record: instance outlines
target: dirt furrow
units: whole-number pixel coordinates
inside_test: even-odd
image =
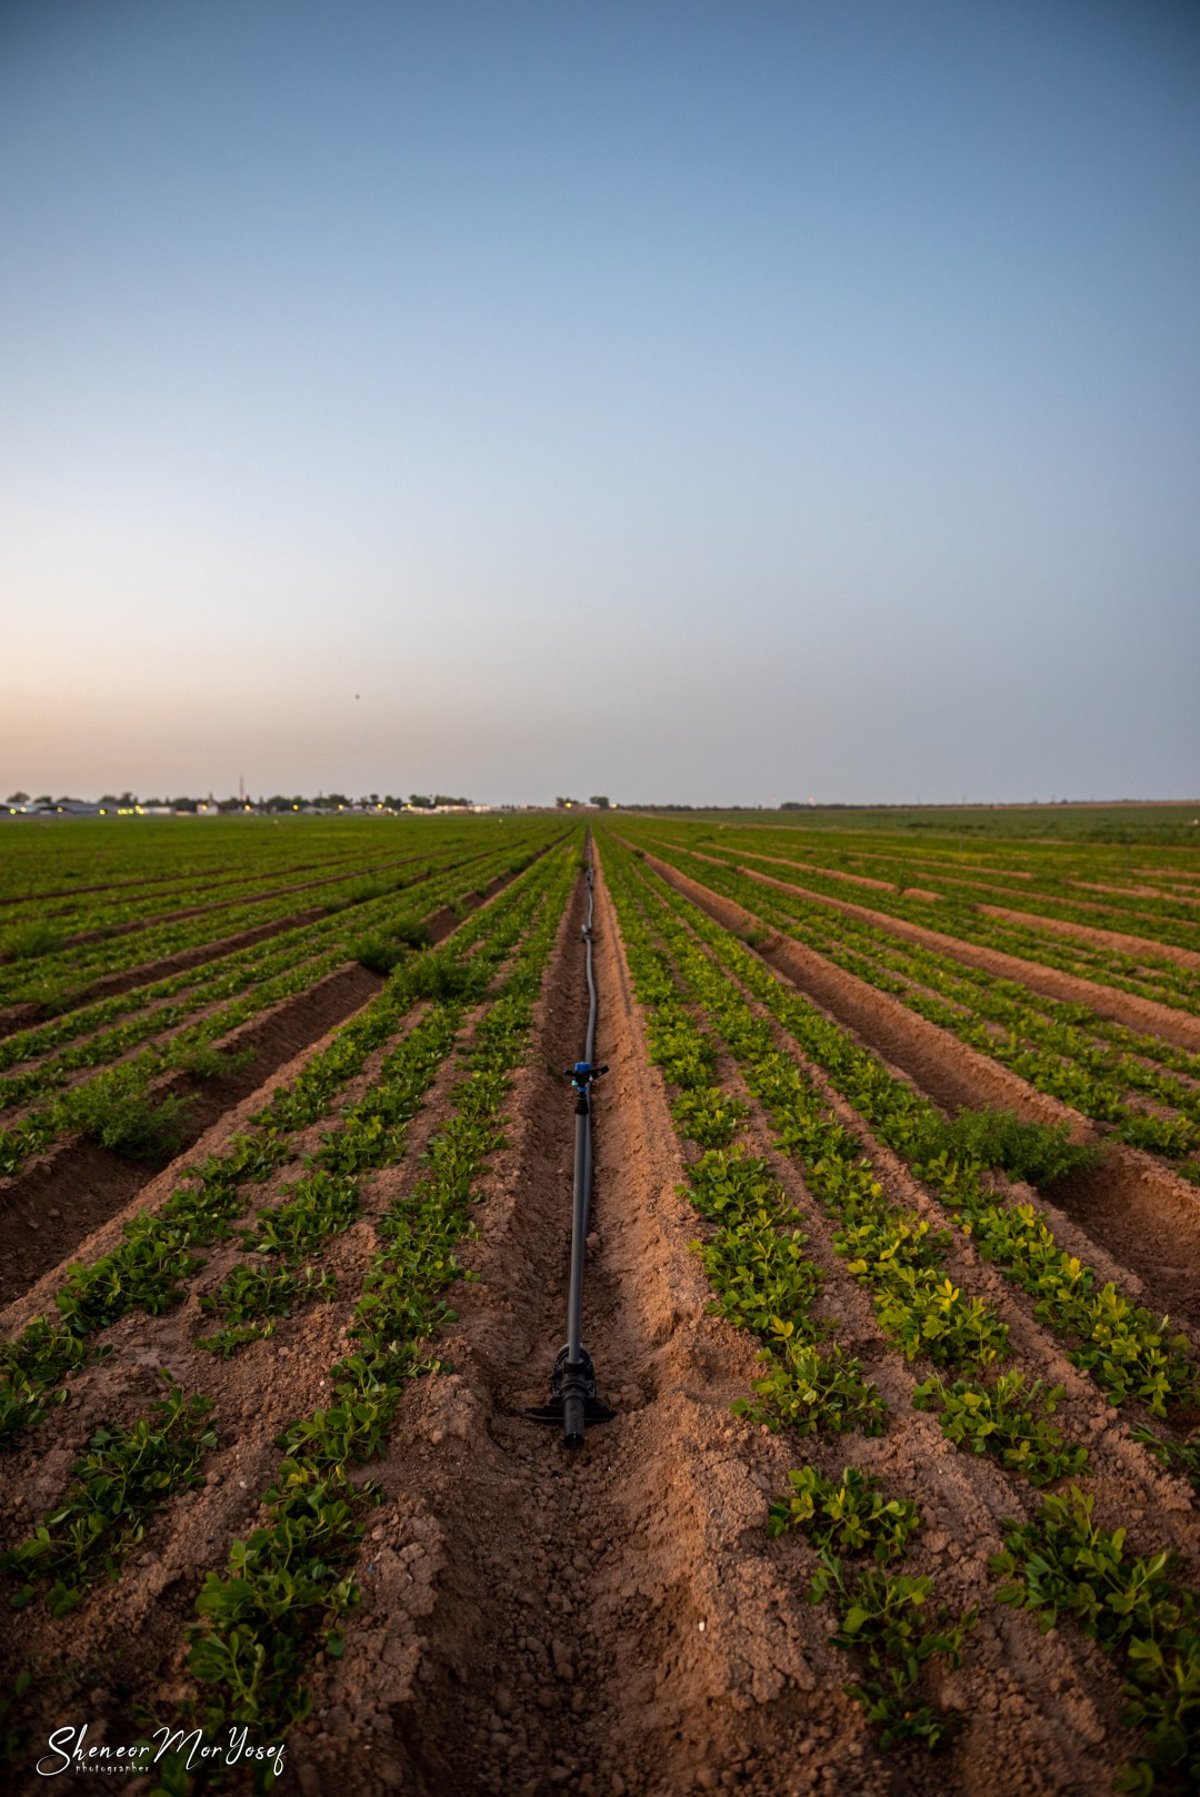
[[[1155,939],[1012,909],[980,903],[979,912],[1030,928],[1044,929],[1063,936],[1074,937],[1136,956],[1156,955],[1192,969],[1200,968],[1200,952]]]
[[[421,1111],[409,1127],[404,1159],[365,1180],[361,1217],[324,1247],[319,1264],[335,1276],[337,1296],[331,1303],[313,1303],[278,1321],[273,1337],[250,1344],[231,1360],[215,1360],[194,1342],[210,1324],[198,1306],[201,1293],[214,1287],[237,1257],[237,1250],[218,1251],[193,1283],[186,1303],[158,1318],[131,1313],[102,1337],[113,1352],[73,1382],[70,1401],[9,1464],[15,1497],[12,1517],[3,1518],[3,1535],[19,1536],[63,1488],[96,1423],[128,1423],[159,1394],[157,1368],[164,1367],[189,1391],[200,1390],[214,1400],[213,1420],[220,1444],[207,1463],[203,1488],[178,1496],[148,1530],[145,1551],[135,1554],[115,1593],[101,1586],[66,1626],[33,1612],[20,1651],[23,1662],[103,1663],[107,1687],[87,1699],[101,1727],[121,1738],[135,1722],[129,1697],[166,1704],[178,1701],[185,1669],[186,1634],[203,1568],[223,1565],[228,1541],[253,1525],[254,1512],[280,1458],[276,1438],[282,1427],[320,1406],[330,1367],[353,1347],[346,1333],[376,1242],[371,1221],[419,1176],[421,1151],[447,1112],[447,1091],[460,1071],[452,1054],[442,1066]],[[246,1215],[263,1208],[299,1169],[292,1163],[256,1193]],[[397,1045],[395,1038],[374,1058],[375,1063]],[[308,1133],[314,1143],[328,1121]]]
[[[86,1138],[74,1135],[33,1159],[24,1171],[0,1183],[0,1303],[8,1304],[60,1262],[75,1253],[86,1236],[164,1177],[160,1163],[130,1160]],[[259,1108],[282,1077],[291,1079],[330,1031],[362,1009],[382,987],[384,980],[355,963],[340,968],[310,988],[244,1023],[219,1043],[222,1049],[250,1054],[245,1066],[202,1084],[181,1072],[153,1084],[153,1095],[159,1099],[177,1093],[191,1098],[181,1155],[193,1156],[212,1131],[224,1138],[228,1117]]]
[[[1200,1199],[1195,1188],[1149,1154],[1103,1135],[1088,1119],[911,1011],[893,996],[881,992],[792,939],[773,932],[756,952],[861,1044],[907,1075],[919,1089],[950,1112],[991,1105],[1010,1109],[1028,1121],[1067,1122],[1073,1141],[1104,1143],[1101,1163],[1055,1184],[1055,1203],[1092,1241],[1137,1274],[1145,1287],[1147,1303],[1182,1320],[1200,1337],[1200,1299],[1192,1270],[1200,1253]],[[740,934],[759,923],[752,913],[647,855],[647,863],[721,924]]]
[[[21,1173],[0,1182],[0,1305],[8,1305],[79,1249],[85,1238],[144,1194],[150,1204],[162,1178],[161,1164],[133,1161],[76,1135],[35,1157]],[[182,1092],[192,1098],[183,1147],[175,1160],[227,1139],[231,1118],[243,1118],[264,1103],[281,1080],[292,1078],[329,1033],[368,1003],[385,982],[355,962],[338,969],[304,992],[245,1022],[216,1045],[233,1053],[251,1051],[245,1067],[200,1085],[185,1074],[170,1075],[152,1087],[156,1098]],[[458,907],[442,906],[425,920],[434,946],[444,941],[465,916],[493,899],[515,876],[505,874],[465,896]]]
[[[267,903],[292,893],[341,883],[354,878],[370,878],[426,857],[414,854],[364,867],[352,867],[346,871],[305,881],[289,886],[280,886],[205,903],[194,904],[175,911],[156,913],[120,924],[88,930],[66,937],[59,946],[63,949],[118,938],[160,926],[237,907]],[[0,964],[11,964],[14,957],[0,952]],[[482,858],[480,853],[463,858],[463,863]]]
[[[708,1291],[688,1244],[696,1218],[675,1192],[683,1170],[656,1075],[651,1074],[604,892],[599,893],[597,971],[602,1007],[598,1050],[611,1069],[597,1096],[597,1200],[585,1300],[586,1336],[616,1420],[593,1428],[578,1455],[521,1414],[547,1397],[550,1367],[563,1336],[572,1161],[572,1104],[558,1070],[578,1056],[586,1014],[577,902],[547,979],[532,1059],[513,1089],[511,1142],[492,1170],[457,1327],[445,1348],[456,1369],[410,1387],[382,1483],[389,1497],[363,1560],[364,1605],[347,1627],[345,1658],[324,1668],[316,1700],[323,1725],[294,1746],[305,1794],[346,1789],[444,1794],[554,1791],[668,1794],[727,1785],[776,1794],[781,1753],[803,1790],[802,1766],[838,1768],[864,1792],[890,1789],[886,1769],[876,1767],[861,1713],[840,1692],[845,1673],[820,1621],[777,1575],[764,1530],[766,1500],[786,1478],[786,1450],[727,1413],[754,1375],[754,1343],[704,1313]]]
[[[1178,1046],[1200,1051],[1200,1019],[1185,1012],[1000,951],[968,943],[957,937],[842,900],[745,868],[743,872],[765,885],[777,887],[934,950],[950,954],[962,962],[1019,983],[1045,995],[1089,1006],[1097,1015],[1160,1036]],[[664,873],[669,865],[648,854],[648,863]],[[671,876],[687,879],[672,868]],[[696,859],[715,859],[698,853]]]

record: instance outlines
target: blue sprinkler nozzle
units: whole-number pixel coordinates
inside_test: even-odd
[[[607,1071],[607,1066],[593,1067],[588,1061],[579,1061],[571,1068],[565,1070],[566,1076],[571,1079],[573,1087],[578,1093],[586,1095],[592,1082]]]

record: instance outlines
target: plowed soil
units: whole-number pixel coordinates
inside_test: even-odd
[[[1200,1050],[1200,1018],[1121,990],[992,949],[847,901],[842,901],[748,867],[743,871],[764,885],[778,887],[932,949],[1054,997],[1089,1005],[1097,1014],[1193,1050]],[[654,865],[663,872],[665,864],[655,859]],[[698,853],[697,859],[712,859]],[[1022,921],[1038,922],[1030,916]],[[682,878],[672,870],[672,878]]]
[[[602,1078],[595,1087],[595,1200],[588,1243],[584,1334],[612,1420],[592,1425],[576,1453],[526,1413],[544,1402],[564,1331],[574,1144],[573,1101],[562,1071],[582,1053],[587,1007],[579,881],[543,981],[531,1050],[506,1100],[505,1141],[478,1187],[475,1232],[457,1251],[472,1275],[452,1293],[457,1315],[435,1347],[444,1368],[405,1388],[386,1456],[366,1470],[381,1492],[353,1571],[363,1602],[346,1617],[343,1655],[311,1663],[312,1716],[291,1731],[280,1791],[308,1797],[548,1797],[675,1797],[722,1788],[761,1797],[1027,1792],[1093,1797],[1134,1750],[1113,1665],[1075,1630],[1041,1634],[1033,1618],[998,1606],[986,1567],[1008,1517],[1034,1514],[1038,1496],[984,1459],[955,1451],[932,1416],[911,1407],[916,1371],[882,1335],[869,1299],[832,1248],[832,1227],[726,1058],[716,1077],[748,1106],[747,1139],[785,1189],[825,1278],[820,1309],[890,1404],[882,1436],[792,1440],[730,1413],[757,1377],[757,1341],[716,1315],[695,1244],[708,1230],[685,1198],[686,1160],[647,1041],[601,859],[597,859],[595,957]],[[181,1307],[161,1317],[132,1314],[104,1334],[105,1355],[69,1381],[70,1399],[3,1460],[0,1550],[15,1545],[60,1498],[94,1429],[132,1421],[159,1395],[159,1368],[214,1399],[218,1439],[200,1485],[167,1503],[123,1567],[60,1620],[36,1602],[0,1642],[0,1685],[31,1664],[38,1675],[8,1785],[18,1795],[48,1788],[33,1766],[51,1727],[87,1720],[92,1742],[134,1740],[146,1712],[169,1713],[194,1696],[185,1649],[201,1579],[258,1520],[258,1497],[275,1474],[279,1430],[322,1405],[385,1208],[410,1191],[459,1069],[451,1056],[439,1071],[401,1161],[368,1181],[362,1215],[327,1251],[338,1296],[302,1310],[228,1362],[199,1351],[200,1296],[217,1285],[238,1252],[218,1244]],[[832,1641],[832,1611],[805,1601],[816,1557],[798,1533],[768,1537],[767,1506],[805,1462],[832,1476],[854,1462],[918,1504],[925,1524],[903,1571],[930,1574],[953,1611],[980,1611],[961,1669],[938,1676],[933,1696],[960,1721],[943,1753],[883,1746],[846,1686],[854,1669]],[[1200,1334],[1200,1208],[1193,1190],[1152,1157],[1110,1144],[1105,1162],[1039,1201],[1066,1247]],[[1002,1315],[1023,1366],[1064,1390],[1063,1423],[1089,1446],[1099,1516],[1129,1525],[1139,1550],[1174,1549],[1189,1580],[1200,1570],[1200,1539],[1191,1489],[1162,1470],[1037,1319],[1034,1308],[954,1234],[952,1276]],[[51,1306],[65,1260],[104,1253],[129,1217],[166,1200],[181,1167],[141,1169],[75,1141],[0,1190],[5,1336]],[[772,933],[762,959],[945,1109],[996,1102],[1093,1139],[1093,1125],[812,951]],[[198,1109],[190,1162],[222,1144],[382,983],[348,968],[245,1030],[253,1062]],[[814,1067],[806,1067],[830,1112],[855,1130],[890,1198],[944,1226],[945,1214]],[[727,927],[743,928],[751,914],[648,856],[651,865]],[[274,1199],[320,1137],[319,1125],[295,1142],[296,1159],[248,1198],[249,1213]],[[972,949],[964,958],[1012,975],[1013,959]],[[343,1097],[368,1090],[385,1050],[379,1050]],[[949,939],[880,917],[891,929],[944,945]],[[450,909],[434,919],[436,937],[458,922]],[[221,1789],[250,1790],[240,1772]]]

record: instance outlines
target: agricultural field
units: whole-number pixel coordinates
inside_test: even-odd
[[[466,818],[16,824],[0,840],[0,1527],[9,1622],[0,1649],[0,1730],[8,1789],[33,1792],[55,1773],[105,1771],[131,1791],[682,1797],[684,1793],[1187,1792],[1200,1786],[1200,853],[1185,837],[1106,840],[791,820],[600,813]],[[588,995],[582,943],[591,865],[598,1016],[594,1191],[584,1295],[585,1337],[611,1418],[574,1451],[533,1421],[564,1333],[574,1145],[568,1069],[582,1054]]]

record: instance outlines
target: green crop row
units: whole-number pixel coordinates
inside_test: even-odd
[[[858,1428],[870,1436],[883,1428],[886,1407],[855,1358],[828,1341],[812,1310],[822,1282],[787,1194],[761,1161],[739,1145],[708,1149],[690,1163],[688,1195],[714,1232],[698,1249],[716,1296],[710,1309],[763,1340],[764,1375],[755,1381],[753,1398],[736,1400],[733,1411],[774,1430],[785,1428],[803,1436]],[[832,1548],[851,1556],[870,1548],[878,1561],[900,1558],[919,1523],[915,1504],[883,1496],[870,1478],[851,1467],[836,1487],[809,1467],[791,1473],[789,1496],[772,1504],[767,1522],[772,1535],[801,1526],[820,1550],[820,1569],[810,1584],[811,1601],[828,1601],[839,1619],[833,1642],[850,1653],[862,1675],[846,1690],[862,1704],[884,1747],[909,1740],[934,1749],[956,1720],[930,1702],[923,1686],[928,1663],[956,1666],[975,1612],[953,1620],[941,1609],[927,1619],[917,1615],[933,1593],[931,1579],[845,1567]],[[681,1133],[702,1147],[712,1130],[695,1124],[706,1104],[721,1119],[729,1102],[711,1078],[717,1053],[681,1001],[670,967],[648,933],[626,866],[616,857],[607,869],[634,987],[646,1014],[650,1051],[668,1082],[696,1101],[684,1111],[675,1097],[671,1109]]]
[[[142,1539],[148,1517],[179,1490],[197,1482],[201,1463],[217,1439],[207,1420],[212,1402],[197,1394],[188,1399],[169,1374],[163,1373],[169,1391],[149,1415],[123,1430],[98,1429],[91,1437],[88,1454],[75,1466],[73,1482],[65,1497],[25,1541],[2,1557],[3,1571],[22,1582],[10,1601],[17,1609],[29,1603],[48,1582],[47,1603],[52,1616],[63,1616],[80,1601],[87,1586],[103,1574],[114,1575],[126,1550]]]
[[[763,1373],[755,1383],[755,1398],[739,1401],[738,1411],[771,1428],[785,1426],[802,1434],[859,1427],[876,1434],[882,1425],[883,1401],[862,1375],[861,1363],[829,1342],[810,1312],[822,1281],[786,1194],[761,1160],[729,1145],[746,1107],[735,1107],[712,1079],[716,1051],[682,1005],[666,965],[641,931],[618,865],[608,874],[634,987],[646,1013],[650,1055],[672,1088],[671,1113],[681,1134],[705,1151],[689,1166],[689,1198],[714,1230],[706,1244],[696,1244],[715,1292],[714,1311],[762,1340]]]
[[[1021,1075],[1037,1088],[1069,1104],[1096,1121],[1111,1124],[1119,1138],[1178,1160],[1200,1151],[1200,1089],[1145,1062],[1119,1042],[1114,1052],[1096,1044],[1090,1031],[1063,1017],[1055,1000],[1034,1001],[1021,988],[920,949],[901,944],[848,918],[833,929],[826,915],[815,919],[758,882],[739,877],[723,882],[721,887],[766,921],[786,931],[856,977],[898,998],[906,1007]],[[1123,1094],[1131,1087],[1178,1113],[1164,1117],[1128,1101]],[[1176,1051],[1190,1073],[1200,1072],[1200,1061]],[[937,985],[942,997],[912,982]],[[988,1025],[1001,1024],[1005,1033],[998,1036]],[[1069,1007],[1076,1018],[1083,1007]],[[1134,1036],[1140,1050],[1147,1045]]]
[[[345,1229],[359,1213],[358,1173],[398,1160],[404,1151],[404,1124],[419,1108],[438,1067],[451,1049],[464,1015],[465,1001],[457,998],[444,1007],[433,1007],[382,1065],[376,1083],[324,1138],[306,1173],[289,1188],[281,1204],[261,1215],[254,1229],[243,1232],[244,1244],[286,1261],[284,1268],[236,1268],[222,1286],[228,1327],[203,1344],[225,1353],[270,1329],[261,1322],[305,1298],[331,1296],[331,1278],[310,1265],[301,1275],[293,1270],[331,1235]],[[199,1422],[211,1405],[197,1396],[185,1408],[179,1388],[172,1387],[168,1403],[115,1438],[102,1429],[92,1440],[93,1455],[79,1467],[77,1485],[8,1562],[8,1568],[28,1580],[13,1601],[21,1604],[36,1595],[37,1578],[58,1575],[48,1599],[53,1614],[64,1614],[102,1572],[114,1573],[121,1550],[142,1535],[146,1517],[182,1484],[191,1482],[204,1453],[216,1440]],[[528,923],[527,907],[518,907],[469,962],[472,989],[482,996],[491,974]],[[535,898],[534,920],[544,901],[544,893]]]
[[[453,1114],[433,1138],[424,1156],[426,1170],[412,1191],[397,1201],[376,1226],[382,1242],[368,1273],[351,1332],[356,1350],[332,1370],[332,1402],[281,1438],[287,1454],[264,1498],[265,1522],[231,1549],[227,1573],[209,1572],[196,1603],[200,1621],[192,1636],[189,1667],[204,1689],[204,1720],[211,1728],[238,1721],[278,1731],[307,1713],[309,1701],[302,1674],[317,1645],[335,1657],[343,1648],[340,1620],[359,1600],[353,1565],[371,1492],[352,1477],[351,1469],[375,1459],[385,1447],[403,1388],[414,1375],[435,1366],[429,1338],[453,1315],[444,1295],[461,1273],[454,1246],[468,1230],[475,1186],[490,1156],[503,1141],[501,1118],[513,1071],[527,1052],[533,1006],[575,870],[573,857],[556,857],[544,915],[521,949],[491,1008],[477,1026],[465,1075],[448,1095]]]
[[[194,820],[78,820],[9,828],[0,887],[4,915],[106,902],[109,895],[134,901],[148,889],[164,892],[256,878],[261,883],[349,865],[371,864],[405,852],[425,852],[447,841],[459,841],[494,830],[472,818],[415,819],[337,818],[237,818],[204,819],[202,830]]]
[[[965,1295],[946,1272],[949,1235],[887,1200],[858,1139],[835,1119],[792,1060],[778,1051],[770,1024],[754,1016],[734,986],[667,911],[655,920],[682,975],[737,1060],[752,1093],[765,1105],[783,1149],[802,1161],[809,1190],[840,1225],[832,1243],[849,1270],[870,1291],[879,1326],[910,1360],[921,1356],[960,1375],[949,1388],[936,1376],[918,1388],[923,1406],[936,1410],[947,1437],[965,1449],[994,1456],[1008,1470],[1041,1484],[1086,1466],[1086,1450],[1068,1443],[1050,1419],[1062,1393],[1016,1371],[998,1372],[998,1363],[1008,1356],[1007,1329],[983,1298]]]
[[[203,947],[218,949],[221,942],[242,932],[284,922],[298,911],[338,912],[382,897],[407,880],[403,869],[355,880],[343,889],[315,888],[306,904],[304,895],[285,895],[265,903],[246,904],[157,925],[114,939],[64,946],[33,961],[0,965],[0,1005],[28,1001],[57,1011],[79,1001],[99,977],[147,967],[166,956]],[[539,847],[562,829],[542,824]],[[497,852],[501,840],[488,837],[485,852]],[[519,839],[528,843],[529,837],[522,831]]]
[[[77,1130],[94,1136],[104,1145],[133,1156],[153,1158],[163,1137],[161,1127],[135,1134],[139,1121],[162,1111],[151,1096],[152,1083],[172,1071],[196,1071],[196,1057],[208,1046],[274,1004],[307,990],[320,976],[340,964],[352,935],[343,929],[343,939],[318,962],[295,963],[295,952],[283,959],[280,972],[178,1032],[166,1046],[155,1045],[56,1096],[49,1096],[14,1126],[0,1131],[0,1175],[15,1175],[29,1157]],[[421,886],[415,903],[426,913],[464,890],[464,881],[477,876],[459,866],[438,880]],[[34,1070],[20,1081],[39,1095],[50,1092],[67,1077],[69,1057]],[[404,925],[416,922],[411,899],[396,918],[386,913],[382,926],[397,936]],[[105,1046],[120,1054],[122,1044],[107,1038],[85,1047],[88,1062],[104,1057]],[[152,1031],[167,1027],[159,1012],[146,1021]],[[194,1000],[180,1008],[194,1009]]]
[[[1059,1247],[1043,1213],[1034,1204],[1015,1204],[996,1191],[987,1174],[993,1165],[1038,1180],[1038,1165],[1020,1162],[1023,1135],[1046,1144],[1044,1133],[1016,1128],[996,1133],[997,1144],[1015,1141],[1017,1168],[972,1153],[969,1133],[948,1128],[940,1113],[798,994],[783,985],[757,957],[660,880],[654,888],[662,903],[709,947],[716,959],[780,1021],[803,1051],[826,1071],[835,1087],[959,1220],[981,1254],[1035,1300],[1035,1315],[1063,1340],[1074,1363],[1094,1376],[1113,1403],[1140,1400],[1154,1415],[1165,1416],[1168,1404],[1187,1406],[1195,1402],[1199,1374],[1185,1337],[1122,1294],[1113,1282],[1101,1284],[1092,1269]],[[1049,1140],[1048,1175],[1070,1164],[1069,1148]]]
[[[358,1176],[403,1158],[408,1123],[417,1114],[436,1075],[457,1038],[466,1011],[462,1000],[434,1005],[383,1062],[376,1082],[362,1099],[342,1113],[340,1124],[326,1135],[304,1174],[285,1191],[281,1203],[261,1213],[253,1229],[243,1231],[243,1246],[266,1259],[262,1265],[235,1267],[218,1290],[202,1299],[202,1310],[223,1320],[215,1335],[199,1338],[200,1344],[226,1356],[248,1341],[272,1333],[274,1319],[313,1296],[331,1296],[331,1278],[326,1274],[315,1291],[316,1271],[299,1272],[300,1265],[332,1235],[345,1229],[359,1215]],[[507,932],[501,932],[488,946],[503,954],[508,948]],[[495,953],[478,967],[496,963]]]
[[[243,900],[272,897],[285,891],[318,893],[345,882],[389,878],[391,871],[406,861],[418,861],[421,855],[401,852],[409,846],[395,839],[377,839],[371,851],[283,868],[258,868],[232,876],[214,878],[212,874],[126,890],[116,887],[56,900],[32,900],[0,908],[0,956],[9,953],[12,934],[43,926],[61,942],[75,935],[100,931],[116,932],[158,920],[185,909],[232,907]],[[463,852],[464,844],[451,852]]]
[[[1024,1578],[1001,1587],[998,1598],[1040,1611],[1046,1628],[1069,1612],[1106,1647],[1136,1628],[1127,1646],[1127,1722],[1146,1732],[1145,1756],[1121,1772],[1120,1788],[1148,1792],[1188,1763],[1196,1775],[1196,1724],[1200,1717],[1200,1643],[1190,1594],[1173,1609],[1164,1577],[1166,1555],[1120,1567],[1124,1531],[1108,1537],[1088,1528],[1092,1501],[1073,1488],[1070,1500],[1050,1498],[1033,1524],[1009,1525],[1005,1554],[992,1561],[992,1572],[1006,1578],[1023,1568]],[[890,1740],[915,1735],[933,1744],[942,1722],[912,1698],[912,1685],[925,1654],[939,1653],[956,1664],[969,1618],[954,1619],[924,1610],[930,1594],[925,1582],[891,1575],[876,1567],[853,1577],[838,1554],[869,1552],[882,1563],[901,1550],[914,1520],[896,1500],[887,1501],[856,1469],[847,1469],[840,1482],[825,1480],[810,1466],[790,1475],[791,1491],[772,1506],[769,1523],[772,1534],[800,1526],[818,1551],[822,1565],[809,1591],[813,1601],[833,1601],[841,1618],[838,1644],[857,1655],[867,1674],[854,1690]],[[1028,1385],[1020,1371],[1002,1372],[984,1396],[976,1381],[929,1379],[913,1393],[916,1406],[939,1410],[944,1432],[962,1448],[996,1453],[1008,1470],[1037,1484],[1085,1470],[1087,1456],[1046,1423],[1060,1393]],[[687,935],[655,909],[652,919],[736,1055],[747,1039],[725,1027],[731,1010],[720,994],[730,986],[710,962],[712,981],[698,964]],[[806,1178],[819,1189],[828,1168],[828,1156],[805,1161]],[[759,1094],[779,1123],[772,1100],[782,1089],[770,1077]],[[746,1070],[749,1088],[760,1091],[755,1074],[772,1060],[767,1052]],[[669,965],[659,957],[658,980],[666,991]],[[1065,1546],[1067,1522],[1079,1538]]]
[[[1082,1063],[1092,1071],[1171,1103],[1188,1115],[1200,1117],[1200,1098],[1195,1081],[1200,1080],[1200,1058],[1157,1037],[1100,1017],[1086,1005],[1043,997],[1016,982],[964,963],[952,955],[895,935],[884,927],[842,914],[835,921],[827,909],[756,881],[740,880],[737,893],[764,919],[786,930],[800,924],[802,940],[834,960],[840,952],[859,950],[885,972],[933,987],[941,996],[1004,1025],[1016,1035]],[[1157,1069],[1144,1067],[1147,1060],[1185,1074],[1185,1080],[1164,1082]],[[879,984],[875,973],[864,976]]]
[[[137,1014],[162,1003],[180,997],[196,1004],[233,997],[245,987],[308,957],[347,949],[354,936],[390,920],[397,912],[406,917],[415,900],[418,905],[423,895],[413,890],[423,882],[451,872],[467,857],[461,854],[427,858],[406,868],[404,880],[382,897],[366,900],[352,908],[344,907],[293,930],[121,993],[85,1002],[80,988],[66,986],[55,1003],[56,1016],[0,1038],[0,1070],[41,1059],[48,1066],[51,1056],[85,1034],[100,1033],[125,1018],[143,1029],[156,1027]],[[522,845],[523,837],[504,854],[494,853],[485,864],[492,871],[518,872],[541,851],[538,845]]]
[[[193,971],[161,983],[175,1002],[164,1005],[42,1058],[38,1064],[0,1081],[0,1100],[8,1105],[49,1097],[80,1067],[101,1066],[152,1036],[187,1023],[188,1016],[217,1000],[234,999],[176,1035],[167,1049],[152,1048],[132,1063],[153,1074],[176,1063],[195,1047],[229,1031],[278,1000],[295,994],[354,957],[365,940],[423,945],[421,917],[463,894],[471,882],[521,870],[535,857],[534,849],[521,854],[491,855],[447,868],[421,869],[416,880],[349,910],[285,933],[282,942],[257,943],[200,974]],[[21,1131],[8,1130],[1,1139],[11,1142],[10,1160]],[[119,1002],[127,1006],[138,994],[123,994]],[[46,1032],[41,1031],[22,1031],[29,1038]]]
[[[417,956],[400,968],[380,994],[252,1118],[243,1133],[189,1174],[158,1212],[138,1214],[125,1225],[118,1246],[90,1266],[72,1268],[56,1297],[56,1319],[38,1318],[0,1351],[0,1446],[43,1417],[48,1404],[63,1394],[52,1389],[87,1357],[86,1343],[101,1330],[135,1308],[157,1315],[182,1299],[183,1284],[203,1264],[195,1251],[229,1235],[231,1224],[247,1205],[246,1187],[270,1177],[292,1154],[292,1137],[330,1111],[341,1088],[393,1034],[414,1002],[442,983],[461,984],[450,976],[473,946],[508,928],[520,928],[541,900],[554,873],[555,857],[548,857],[519,878],[494,904],[468,921],[443,948]]]
[[[991,1561],[992,1572],[1003,1580],[998,1600],[1034,1614],[1044,1632],[1068,1617],[1120,1663],[1124,1675],[1125,1723],[1143,1733],[1147,1751],[1122,1772],[1117,1788],[1141,1794],[1161,1788],[1194,1790],[1200,1787],[1200,1618],[1193,1595],[1181,1587],[1169,1556],[1163,1552],[1144,1559],[1126,1554],[1124,1528],[1107,1531],[1093,1523],[1093,1498],[1074,1487],[1047,1498],[1033,1522],[1007,1524],[1005,1550]]]
[[[982,906],[1001,905],[1034,918],[1041,917],[1086,929],[1101,928],[1117,933],[1145,935],[1147,941],[1194,948],[1195,920],[1191,908],[1166,901],[1167,909],[1131,915],[1129,909],[1098,894],[1085,901],[1075,897],[1049,895],[1023,882],[1019,892],[998,892],[984,881],[960,874],[951,885],[935,876],[927,886],[940,894],[934,902],[906,896],[904,887],[858,887],[859,902],[927,926],[948,915],[958,922]],[[705,843],[703,852],[762,862],[775,877],[789,878],[786,869],[779,864],[795,851],[784,847],[781,855],[770,854],[771,844],[736,842]],[[806,864],[799,870],[802,883],[812,889],[845,899],[856,889],[818,866]],[[902,876],[906,887],[927,885],[907,871]]]
[[[864,887],[857,895],[836,879],[821,882],[805,877],[797,882],[814,893],[822,889],[826,902],[752,881],[755,894],[769,893],[775,900],[784,899],[797,912],[828,923],[832,908],[840,919],[850,914],[835,908],[850,902],[983,947],[988,947],[1183,1010],[1194,1011],[1200,999],[1200,977],[1177,962],[1149,951],[1130,952],[1077,937],[1064,938],[1033,925],[992,917],[971,907],[925,906]],[[689,852],[689,843],[665,842],[636,826],[629,832],[633,839],[664,853],[663,857],[701,883],[726,892],[722,880],[741,875],[743,863],[754,858],[750,853],[728,851],[722,843],[705,842],[700,860]],[[768,865],[758,871],[787,882],[787,869]]]
[[[201,966],[80,1008],[68,1015],[15,1033],[0,1041],[0,1068],[21,1067],[0,1081],[0,1106],[8,1109],[52,1090],[78,1069],[101,1064],[137,1046],[150,1036],[178,1026],[203,1005],[229,998],[307,963],[311,982],[349,957],[349,944],[363,931],[396,917],[407,918],[420,906],[428,910],[427,893],[436,905],[453,869],[423,863],[409,870],[403,883],[353,909],[353,916],[345,909]]]
[[[936,1655],[947,1668],[959,1665],[965,1639],[978,1614],[973,1610],[955,1619],[942,1606],[926,1612],[933,1588],[930,1578],[884,1572],[882,1566],[901,1557],[921,1523],[916,1506],[909,1500],[887,1499],[875,1481],[855,1467],[845,1468],[839,1480],[824,1479],[811,1465],[789,1473],[789,1493],[771,1505],[768,1528],[773,1537],[798,1528],[818,1552],[819,1568],[810,1582],[809,1601],[834,1603],[840,1620],[833,1642],[854,1656],[865,1676],[849,1689],[880,1729],[883,1746],[912,1739],[933,1750],[945,1736],[950,1718],[920,1697],[922,1668]],[[843,1557],[869,1555],[878,1565],[848,1570]]]

